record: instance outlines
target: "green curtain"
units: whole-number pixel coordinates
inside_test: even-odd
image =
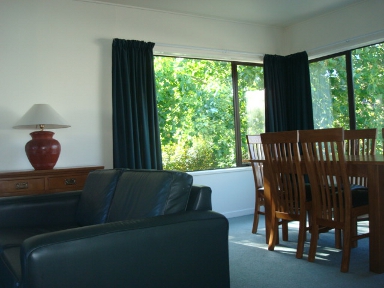
[[[265,102],[266,108],[266,132],[273,132],[295,130],[314,129],[310,78],[308,56],[306,52],[298,53],[286,56],[270,55],[265,55],[263,64],[264,72]]]
[[[153,58],[153,51],[154,43],[132,40],[113,39],[112,48],[112,92],[113,114],[113,162],[114,168],[147,169],[162,169],[161,146],[158,119]]]

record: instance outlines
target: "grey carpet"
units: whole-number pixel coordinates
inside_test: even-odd
[[[310,234],[307,232],[307,241],[305,245],[303,258],[298,260],[295,256],[298,233],[297,224],[293,222],[289,224],[289,241],[282,241],[280,236],[280,244],[276,246],[275,251],[268,251],[265,239],[264,217],[261,216],[257,235],[251,233],[253,215],[229,218],[229,251],[231,288],[262,287],[360,287],[384,287],[384,274],[376,274],[369,271],[369,238],[359,240],[357,248],[352,249],[349,273],[340,273],[341,251],[334,248],[334,235],[332,231],[321,235],[319,240],[315,263],[307,262]],[[359,225],[359,231],[366,230],[367,223],[362,221]]]

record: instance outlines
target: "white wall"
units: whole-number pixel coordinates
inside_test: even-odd
[[[210,186],[212,190],[212,205],[213,210],[223,213],[227,217],[234,217],[251,214],[253,213],[255,201],[253,173],[251,167],[243,167],[245,168],[230,169],[216,170],[196,172],[192,172],[189,174],[193,175],[193,179],[194,184],[198,184]]]
[[[27,132],[12,129],[13,124],[35,103],[49,103],[73,126],[68,129],[55,130],[56,138],[62,143],[62,153],[56,167],[99,164],[112,168],[111,83],[111,47],[113,38],[131,39],[149,41],[164,45],[156,49],[170,54],[176,45],[182,46],[192,54],[211,53],[226,54],[221,51],[232,51],[230,57],[258,57],[267,51],[275,51],[275,47],[280,47],[281,31],[275,28],[197,18],[151,11],[131,9],[126,7],[67,0],[2,0],[0,5],[0,48],[1,54],[0,77],[0,96],[3,101],[0,110],[0,160],[0,170],[29,169],[30,165],[24,154],[24,145],[30,138]],[[200,47],[206,50],[191,51],[191,47]]]
[[[32,169],[24,152],[24,145],[30,138],[29,131],[12,129],[17,120],[35,103],[49,103],[71,124],[71,128],[54,130],[55,136],[62,144],[62,152],[56,167],[91,165],[103,165],[107,168],[112,168],[111,46],[113,38],[141,40],[157,43],[154,50],[167,54],[184,54],[222,59],[261,62],[263,54],[287,54],[324,46],[339,40],[384,29],[383,20],[379,15],[383,8],[383,1],[366,1],[367,6],[347,9],[346,14],[340,13],[325,18],[333,23],[340,17],[344,23],[338,28],[328,27],[332,24],[320,25],[322,17],[284,29],[203,18],[184,16],[176,14],[127,8],[122,6],[99,4],[70,0],[0,0],[0,171]],[[209,185],[213,190],[213,208],[230,217],[252,213],[254,205],[254,187],[251,169],[245,168],[193,173],[195,183]]]
[[[310,58],[315,58],[359,47],[384,41],[384,19],[383,15],[384,7],[384,0],[368,0],[351,5],[346,8],[342,9],[290,26],[284,30],[285,55],[286,55],[306,50]]]

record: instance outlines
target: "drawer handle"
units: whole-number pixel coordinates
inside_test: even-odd
[[[76,179],[74,178],[67,178],[69,179],[65,179],[65,185],[75,185],[76,183]]]
[[[15,188],[18,190],[23,189],[28,189],[28,182],[19,182],[15,184]]]

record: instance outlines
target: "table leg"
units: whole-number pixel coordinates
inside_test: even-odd
[[[370,253],[369,257],[370,261],[370,271],[377,273],[384,273],[384,203],[384,191],[380,191],[381,189],[384,190],[384,165],[373,165],[368,168],[369,170],[369,178],[368,182],[369,194],[369,219],[370,234],[369,241]]]

